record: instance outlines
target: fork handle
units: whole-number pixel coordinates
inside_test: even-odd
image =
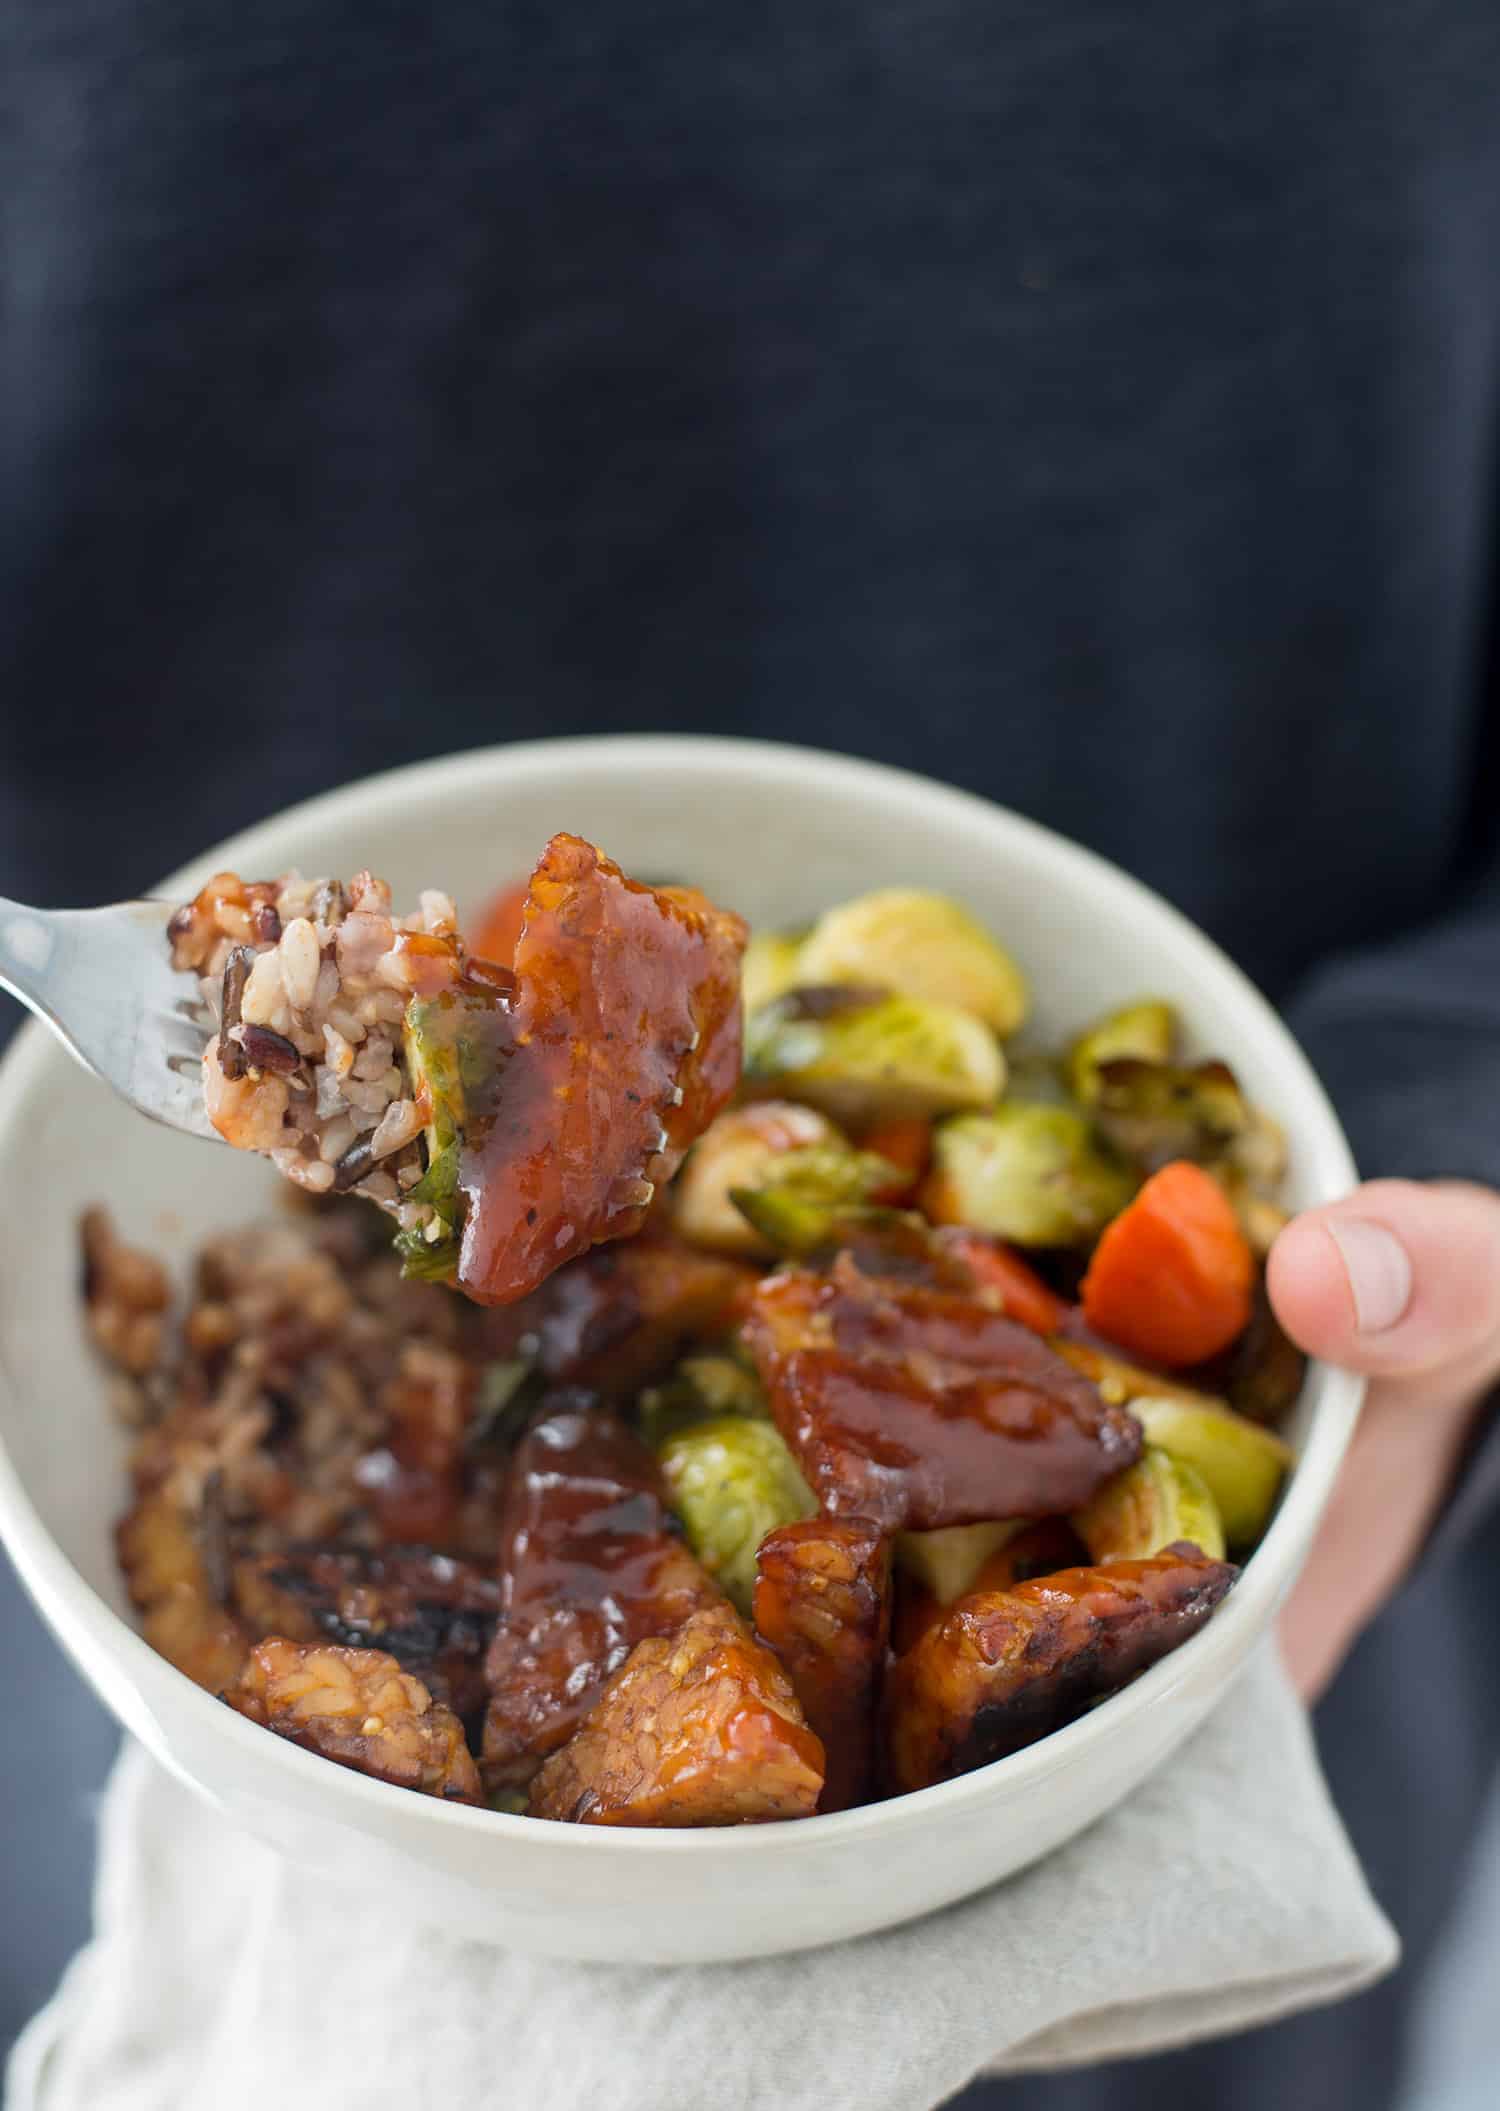
[[[0,896],[0,984],[39,1015],[52,1020],[48,988],[58,949],[58,930],[49,914]]]

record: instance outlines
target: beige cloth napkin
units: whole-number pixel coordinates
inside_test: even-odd
[[[1357,1991],[1392,1968],[1397,1940],[1369,1893],[1326,1791],[1302,1710],[1267,1650],[1188,1745],[1117,1811],[1040,1865],[983,1895],[916,1924],[818,1953],[720,1967],[630,1968],[553,1963],[432,1933],[387,1900],[337,1891],[228,1827],[133,1747],[122,1756],[104,1801],[95,1936],[17,2046],[8,2074],[7,2111],[489,2111],[930,2111],[977,2072],[1048,2068],[1152,2050],[1252,2025]]]

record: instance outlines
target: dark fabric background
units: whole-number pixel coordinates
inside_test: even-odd
[[[0,466],[0,892],[55,903],[124,896],[241,821],[363,770],[485,740],[597,728],[713,729],[802,739],[907,763],[1021,807],[1116,857],[1201,920],[1284,1005],[1335,1089],[1366,1170],[1500,1175],[1497,741],[1487,673],[1500,338],[1500,17],[1489,0],[1203,0],[1200,6],[776,0],[750,12],[649,0],[631,10],[458,0],[13,0],[0,22],[4,456]],[[1498,1551],[1481,1537],[1407,1596],[1344,1677],[1325,1717],[1329,1760],[1381,1889],[1416,1949],[1441,1914],[1497,1735],[1473,1596]],[[81,1930],[87,1823],[109,1733],[18,1604],[0,1610],[0,1740],[9,1791],[1,1817],[0,2025],[19,2022]],[[1278,2102],[1286,2072],[1318,2075],[1324,2103],[1388,2101],[1404,1983],[1257,2047],[1008,2095],[1006,2103],[1125,2104],[1167,2084],[1248,2111]]]

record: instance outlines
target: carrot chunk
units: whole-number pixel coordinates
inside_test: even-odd
[[[1127,1351],[1170,1368],[1194,1364],[1220,1352],[1243,1331],[1251,1315],[1254,1263],[1231,1206],[1210,1176],[1189,1161],[1173,1161],[1151,1177],[1128,1206],[1104,1230],[1082,1285],[1082,1308],[1087,1325]]]
[[[958,1254],[970,1269],[981,1289],[998,1291],[1005,1314],[1034,1332],[1050,1337],[1060,1331],[1069,1309],[1014,1250],[977,1232],[949,1230],[939,1235],[945,1248]]]

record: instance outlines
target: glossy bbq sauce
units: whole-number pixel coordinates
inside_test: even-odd
[[[459,1175],[465,1214],[457,1286],[481,1304],[507,1304],[527,1295],[564,1262],[599,1242],[639,1230],[657,1183],[670,1177],[686,1148],[733,1091],[740,1063],[738,968],[744,927],[691,897],[662,894],[632,882],[596,850],[574,837],[555,837],[534,874],[511,989],[488,981],[479,996],[469,981],[453,995],[467,1103]]]

